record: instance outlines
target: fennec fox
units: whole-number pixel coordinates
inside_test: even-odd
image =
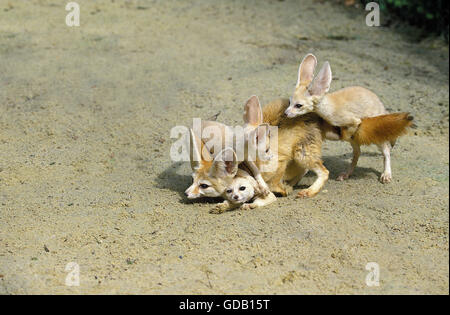
[[[384,171],[379,179],[383,183],[388,183],[393,178],[390,163],[390,148],[389,144],[394,145],[397,138],[405,133],[412,124],[413,117],[406,113],[399,113],[389,114],[380,100],[374,93],[362,87],[355,86],[342,89],[328,94],[332,79],[331,66],[327,61],[314,79],[314,70],[318,62],[314,55],[308,54],[303,60],[300,66],[295,90],[291,99],[291,103],[285,113],[290,118],[314,112],[333,126],[341,127],[341,139],[351,143],[353,150],[353,157],[352,162],[348,170],[339,176],[338,180],[347,179],[353,172],[360,157],[360,145],[376,144],[384,155]]]
[[[185,192],[188,199],[194,199],[202,197],[221,197],[225,189],[235,175],[234,162],[224,162],[220,157],[213,160],[208,150],[206,150],[203,142],[197,137],[192,129],[190,129],[190,146],[191,150],[190,155],[191,167],[193,171],[192,175],[193,181],[191,185]],[[221,157],[223,152],[219,152],[217,156]]]
[[[208,150],[210,157],[214,159],[217,153],[226,147],[235,146],[239,146],[243,154],[239,158],[240,163],[244,161],[249,168],[257,182],[262,195],[266,196],[270,194],[269,188],[263,179],[259,170],[256,166],[252,158],[249,158],[249,152],[254,152],[258,155],[260,159],[265,160],[270,159],[270,152],[263,150],[261,150],[255,140],[257,136],[256,126],[254,122],[256,119],[254,114],[249,104],[258,103],[260,102],[256,96],[252,96],[247,102],[246,108],[249,108],[244,114],[245,125],[243,126],[241,135],[236,135],[231,127],[215,121],[201,121],[201,130],[196,131],[196,136],[199,137],[204,144],[206,150]]]
[[[209,212],[212,213],[221,213],[238,208],[243,209],[249,209],[252,207],[247,204],[257,197],[262,195],[259,186],[257,182],[251,174],[251,172],[249,169],[245,169],[244,163],[241,163],[235,177],[233,179],[229,185],[228,185],[223,194],[224,202],[217,204],[218,205]]]
[[[261,191],[260,186],[255,179],[247,177],[252,170],[244,170],[245,167],[238,168],[239,163],[236,155],[233,149],[229,148],[220,151],[213,159],[202,140],[190,129],[191,155],[191,163],[193,183],[185,192],[188,199],[194,199],[202,197],[227,197],[224,194],[227,188],[233,185],[236,177],[244,178],[248,178],[248,181],[252,181],[252,185],[256,183],[256,187],[252,186],[259,198],[257,202],[252,204],[252,207],[263,206],[273,202],[277,199],[273,193],[266,195]],[[226,205],[222,205],[222,210],[229,207]]]
[[[321,148],[323,139],[327,133],[333,133],[333,127],[325,123],[320,117],[313,113],[291,119],[287,118],[284,114],[289,105],[289,99],[280,99],[265,106],[262,111],[262,120],[258,123],[265,123],[274,126],[278,126],[278,141],[265,141],[269,144],[271,152],[276,152],[277,159],[275,158],[264,161],[257,159],[256,164],[260,169],[263,168],[269,169],[268,164],[274,164],[269,167],[276,170],[272,172],[262,172],[262,175],[272,192],[285,196],[291,192],[294,185],[298,183],[303,176],[310,170],[317,174],[317,179],[309,188],[301,190],[298,194],[298,197],[311,197],[316,195],[321,189],[328,179],[329,172],[324,166],[321,159]],[[258,113],[258,107],[261,111],[260,103],[254,105],[253,111]],[[266,127],[264,126],[259,126],[258,129]],[[253,205],[249,203],[249,208]]]

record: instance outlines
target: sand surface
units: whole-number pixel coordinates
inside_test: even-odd
[[[419,294],[449,294],[449,150],[449,55],[447,46],[437,38],[416,42],[414,32],[386,27],[370,28],[365,25],[365,12],[336,5],[334,1],[246,1],[93,1],[81,0],[81,27],[66,27],[64,2],[52,0],[18,1],[0,0],[0,294],[60,293],[107,294],[119,293],[268,294]],[[250,95],[257,94],[263,103],[292,94],[299,62],[308,51],[317,54],[319,62],[330,61],[335,77],[332,90],[358,83],[375,91],[391,111],[411,111],[419,128],[398,142],[392,154],[393,182],[385,186],[378,181],[383,161],[376,147],[365,147],[354,177],[342,183],[333,180],[349,163],[352,149],[347,143],[325,142],[323,159],[332,176],[319,196],[305,200],[295,199],[295,193],[265,208],[211,215],[211,202],[188,202],[182,193],[191,182],[189,163],[173,163],[169,157],[171,127],[192,124],[192,117],[207,118],[221,111],[218,120],[232,125],[241,124],[243,104]],[[371,288],[365,284],[367,262],[377,262],[380,267],[380,286]],[[65,286],[67,263],[76,262],[80,268],[80,286]],[[301,186],[312,183],[314,176],[307,176]]]

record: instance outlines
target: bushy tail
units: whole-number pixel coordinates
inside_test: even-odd
[[[389,114],[372,117],[364,118],[361,123],[353,138],[357,142],[361,145],[377,144],[381,144],[385,142],[389,142],[394,145],[397,138],[405,134],[408,130],[408,128],[413,126],[413,117],[408,113],[392,113],[394,114]]]

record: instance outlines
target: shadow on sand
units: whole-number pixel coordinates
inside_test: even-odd
[[[190,174],[182,175],[178,173],[179,168],[184,164],[182,161],[174,163],[168,168],[158,175],[158,184],[157,188],[164,189],[169,189],[179,194],[181,202],[185,204],[198,203],[202,203],[211,204],[216,203],[222,198],[203,198],[196,200],[188,200],[185,195],[184,191],[192,184],[192,178]],[[348,168],[350,161],[344,161],[349,158],[349,154],[343,154],[338,156],[326,156],[323,158],[325,167],[330,171],[330,180],[334,180],[343,172]],[[359,180],[367,177],[369,173],[375,174],[378,178],[382,173],[372,168],[360,167],[357,166],[353,174],[349,180]],[[361,157],[368,156],[373,157],[377,156],[382,157],[379,153],[368,152],[361,154]],[[315,177],[315,173],[310,172],[304,177]],[[300,182],[296,187],[303,188],[308,187]]]
[[[158,175],[158,183],[157,188],[164,189],[169,189],[173,191],[178,193],[180,197],[180,202],[186,204],[197,203],[214,204],[224,199],[220,198],[203,198],[192,200],[187,199],[184,192],[192,183],[192,178],[190,174],[185,174],[181,175],[177,172],[179,169],[186,162],[175,162],[168,168]]]
[[[351,153],[348,161],[349,155],[347,154],[343,154],[339,156],[324,156],[323,159],[325,167],[330,171],[330,175],[329,180],[334,180],[342,173],[346,171],[350,164],[351,160]],[[372,168],[355,166],[356,167],[352,175],[348,180],[359,180],[367,177],[367,175],[371,173],[376,175],[377,177],[381,177],[381,172]],[[360,158],[366,156],[375,157],[379,157],[382,162],[382,155],[378,153],[370,152],[365,153],[361,153]],[[380,161],[380,166],[382,165]]]

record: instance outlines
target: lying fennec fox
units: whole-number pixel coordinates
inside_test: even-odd
[[[200,129],[196,131],[190,128],[191,165],[193,172],[193,184],[184,192],[189,199],[194,199],[202,196],[209,197],[217,197],[222,195],[224,188],[235,174],[226,171],[232,167],[232,160],[223,159],[226,152],[222,148],[232,145],[242,144],[243,151],[241,156],[239,162],[244,162],[252,174],[258,185],[259,195],[265,198],[267,202],[272,201],[276,199],[263,179],[259,170],[253,160],[248,158],[250,152],[254,152],[263,159],[270,159],[270,151],[259,147],[265,145],[265,141],[256,142],[259,130],[255,130],[259,125],[253,126],[249,123],[242,128],[243,136],[240,141],[234,141],[236,138],[233,129],[224,124],[213,121],[203,121],[202,119]],[[256,97],[254,96],[247,102],[253,102]],[[233,155],[230,157],[237,157],[232,148]],[[231,139],[231,143],[226,142]],[[229,159],[230,154],[226,155]]]
[[[260,186],[251,174],[251,170],[246,167],[245,163],[240,163],[238,167],[236,153],[230,148],[225,148],[219,155],[224,157],[225,156],[231,157],[234,161],[231,165],[232,172],[236,174],[228,184],[222,196],[225,200],[221,203],[217,204],[209,213],[221,213],[238,208],[246,210],[252,208],[248,203],[256,198],[264,198],[261,193]]]
[[[238,169],[239,162],[235,153],[232,148],[226,148],[217,153],[213,159],[211,154],[211,150],[208,150],[204,142],[190,129],[191,153],[191,163],[193,183],[185,192],[188,198],[193,199],[201,197],[223,197],[227,187],[231,186],[236,176],[245,177],[244,171],[242,166]],[[259,197],[257,202],[252,204],[253,207],[266,205],[276,200],[275,195],[271,192],[266,196],[262,191],[258,182],[254,179],[258,186],[254,188]],[[247,174],[252,171],[247,169]],[[224,209],[228,207],[223,206]]]
[[[317,113],[323,119],[333,126],[341,127],[341,139],[351,143],[353,150],[353,158],[349,169],[338,177],[338,181],[346,179],[353,173],[359,158],[361,145],[376,144],[384,156],[384,171],[379,180],[384,183],[391,182],[392,174],[390,162],[390,148],[389,144],[394,145],[397,138],[405,133],[412,124],[413,117],[406,113],[398,113],[388,114],[383,104],[374,93],[362,87],[357,86],[345,88],[329,94],[328,93],[332,79],[330,64],[326,62],[313,81],[315,68],[318,62],[314,55],[308,54],[303,60],[300,66],[296,87],[291,99],[291,103],[285,113],[291,118],[313,112]]]
[[[204,159],[215,159],[218,153],[222,151],[226,147],[237,146],[242,154],[239,158],[239,162],[244,162],[253,175],[259,186],[259,190],[262,196],[267,196],[271,193],[269,188],[263,179],[259,170],[254,162],[254,154],[258,155],[261,159],[269,159],[271,155],[267,150],[259,148],[265,143],[257,143],[256,139],[259,135],[256,129],[259,125],[254,125],[250,122],[245,124],[240,130],[240,135],[236,134],[232,128],[224,124],[214,121],[201,120],[200,130],[191,130],[191,136],[200,137],[204,145],[205,152]],[[252,96],[247,103],[259,102],[256,96]],[[196,197],[190,194],[186,190],[186,195],[191,199]],[[251,109],[247,115],[251,115]],[[190,140],[193,144],[196,141]],[[194,156],[200,156],[198,153]]]

